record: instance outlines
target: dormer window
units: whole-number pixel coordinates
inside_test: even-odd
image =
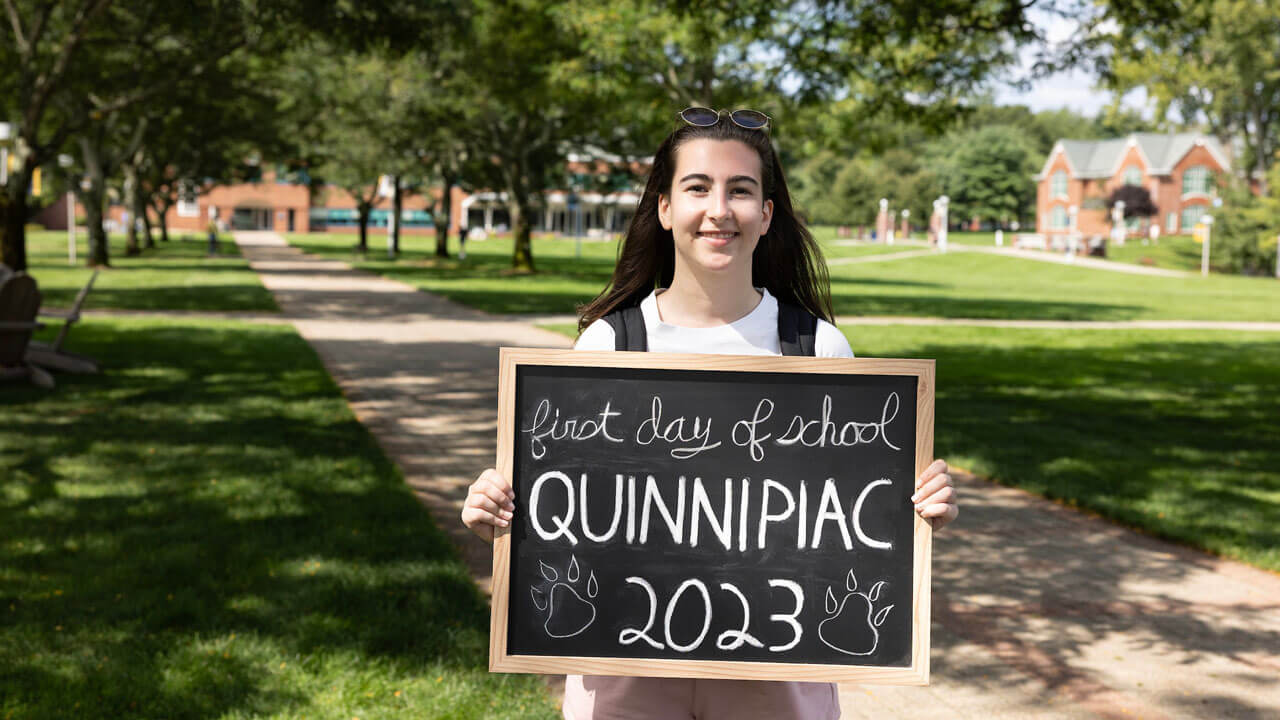
[[[1141,186],[1142,182],[1142,172],[1140,168],[1134,164],[1125,168],[1123,176],[1123,181],[1124,185]]]

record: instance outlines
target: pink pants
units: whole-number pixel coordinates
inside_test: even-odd
[[[566,720],[834,720],[840,716],[836,685],[828,683],[690,679],[569,675],[566,679],[563,713]]]

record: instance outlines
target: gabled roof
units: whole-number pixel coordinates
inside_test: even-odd
[[[1127,137],[1102,140],[1059,140],[1051,151],[1038,179],[1044,179],[1057,153],[1063,153],[1073,176],[1078,179],[1110,178],[1117,172],[1128,149],[1132,146],[1137,148],[1147,165],[1147,175],[1168,175],[1182,158],[1195,147],[1204,145],[1225,171],[1231,169],[1227,154],[1215,138],[1196,133],[1163,134],[1159,133],[1136,133]]]

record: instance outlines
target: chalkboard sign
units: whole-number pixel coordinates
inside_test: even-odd
[[[501,355],[497,469],[511,479],[517,496],[513,525],[495,535],[490,669],[496,671],[926,684],[928,679],[930,527],[913,509],[914,480],[932,460],[934,369],[933,360],[838,359],[503,349]]]

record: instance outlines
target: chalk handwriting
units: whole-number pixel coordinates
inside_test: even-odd
[[[679,443],[684,445],[672,448],[669,453],[674,459],[687,459],[707,450],[720,446],[721,442],[710,443],[711,427],[711,419],[694,416],[692,421],[681,416],[664,423],[661,396],[654,396],[651,403],[651,414],[638,427],[635,437],[638,443],[646,446],[660,439],[670,445]]]
[[[575,417],[562,419],[559,409],[552,406],[550,400],[544,398],[535,409],[532,426],[520,430],[530,435],[530,452],[534,459],[542,459],[548,450],[544,440],[561,440],[584,441],[600,436],[611,442],[622,443],[623,439],[610,434],[608,424],[610,418],[617,417],[622,413],[611,409],[611,401],[606,401],[604,407],[595,417],[586,419]]]
[[[680,546],[712,545],[742,552],[767,549],[770,544],[793,543],[797,549],[819,549],[825,540],[837,536],[845,551],[860,547],[878,550],[892,550],[892,542],[869,536],[864,529],[864,513],[871,490],[894,485],[890,479],[882,478],[863,485],[855,498],[842,499],[836,478],[826,478],[812,508],[808,484],[804,480],[785,482],[767,478],[755,483],[749,478],[724,478],[721,507],[714,506],[703,478],[682,476],[661,483],[655,476],[613,473],[613,482],[590,480],[588,473],[581,473],[576,484],[570,476],[558,470],[548,470],[534,479],[529,496],[529,521],[534,532],[544,541],[566,540],[572,547],[584,539],[595,544],[622,541],[629,545],[647,545],[658,540]],[[612,512],[592,522],[587,513],[591,493],[612,493]],[[827,530],[833,524],[836,535]],[[617,537],[625,527],[624,538]]]
[[[833,410],[831,395],[824,395],[820,418],[806,419],[801,415],[795,415],[784,435],[774,440],[776,444],[786,446],[798,444],[808,447],[843,447],[872,443],[878,439],[894,450],[901,449],[889,440],[886,429],[889,423],[896,418],[900,407],[900,401],[897,392],[892,392],[887,397],[879,420],[870,422],[849,421],[839,424],[831,419]]]

